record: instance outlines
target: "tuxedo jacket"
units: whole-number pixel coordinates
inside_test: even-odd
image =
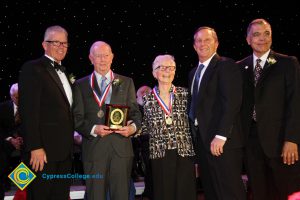
[[[211,60],[202,78],[198,94],[197,96],[196,115],[198,122],[198,129],[197,133],[193,128],[192,134],[197,144],[197,139],[201,138],[207,150],[209,151],[211,142],[217,134],[228,138],[224,146],[224,149],[229,148],[237,148],[243,146],[243,139],[240,128],[239,114],[242,98],[242,82],[241,73],[236,63],[231,59],[220,56],[216,54]],[[191,92],[191,86],[193,78],[197,68],[196,66],[189,72],[189,89]]]
[[[299,63],[296,57],[289,56],[270,51],[268,58],[272,58],[277,62],[270,63],[266,62],[263,68],[263,72],[258,81],[256,87],[254,87],[253,54],[238,62],[243,75],[243,90],[242,117],[243,131],[246,137],[249,136],[254,104],[256,111],[256,122],[258,130],[258,138],[266,155],[270,157],[274,157],[281,154],[282,146],[284,141],[288,141],[300,144],[300,99],[299,95],[300,91],[300,73],[300,68]]]
[[[51,64],[51,60],[44,56],[38,59],[27,62],[22,66],[19,78],[19,109],[21,120],[21,132],[25,140],[25,151],[31,151],[36,149],[43,148],[46,152],[48,162],[49,161],[62,161],[71,156],[72,151],[74,126],[71,106],[68,100],[60,78],[54,68]]]
[[[83,161],[97,161],[101,160],[101,154],[106,153],[108,149],[112,146],[120,157],[130,157],[134,155],[133,153],[131,141],[130,137],[125,137],[116,133],[103,137],[103,138],[99,136],[95,137],[91,135],[91,131],[94,125],[105,125],[105,117],[100,118],[96,115],[100,109],[99,106],[94,98],[93,91],[90,85],[90,76],[87,76],[75,82],[74,89],[74,114],[76,131],[83,135],[82,146]],[[112,90],[110,104],[115,104],[129,106],[128,120],[133,120],[139,130],[141,126],[141,114],[136,99],[135,87],[132,79],[118,74],[114,74],[115,79],[119,79],[119,84],[111,84]],[[94,79],[94,87],[98,94],[100,94],[100,90],[96,79]],[[105,102],[101,108],[105,113],[104,116],[106,116]]]

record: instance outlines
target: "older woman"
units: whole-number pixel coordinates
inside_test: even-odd
[[[188,121],[187,106],[188,90],[181,87],[176,87],[171,83],[174,79],[176,68],[174,57],[170,55],[158,55],[153,62],[153,77],[158,80],[158,85],[153,88],[151,92],[143,97],[144,105],[144,113],[142,134],[150,134],[150,155],[153,177],[153,189],[154,195],[153,199],[158,200],[183,200],[187,199],[192,200],[196,200],[196,192],[195,173],[193,160],[194,152]]]

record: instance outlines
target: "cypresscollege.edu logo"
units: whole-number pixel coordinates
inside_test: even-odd
[[[19,189],[24,190],[36,177],[36,176],[22,161],[8,176],[12,181]],[[85,179],[83,180],[90,179],[103,179],[103,175],[101,173],[95,174],[77,174],[79,173],[74,174],[68,173],[70,174],[51,174],[43,173],[41,177],[41,178],[46,180],[61,179]]]
[[[24,190],[36,177],[36,176],[22,161],[8,176],[20,190]]]

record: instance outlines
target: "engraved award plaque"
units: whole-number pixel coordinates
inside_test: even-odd
[[[124,126],[126,126],[129,108],[128,106],[112,104],[106,104],[106,116],[105,120],[106,122],[105,124],[112,130],[116,130],[123,127]]]

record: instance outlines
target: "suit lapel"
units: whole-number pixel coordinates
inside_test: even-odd
[[[253,55],[249,56],[246,60],[246,63],[244,67],[243,65],[243,76],[247,77],[245,79],[246,81],[247,79],[249,83],[253,85],[254,85],[254,72],[253,59]]]
[[[266,77],[267,77],[271,70],[276,64],[276,63],[271,64],[266,61],[265,66],[264,64],[263,70],[261,76],[258,81],[257,86],[258,88]],[[267,60],[268,60],[270,58],[274,58],[276,61],[276,56],[274,52],[272,51],[271,51],[268,56]]]
[[[102,95],[100,89],[99,84],[98,84],[96,76],[94,76],[93,85],[94,85],[94,89],[99,97]]]
[[[202,77],[199,90],[198,95],[199,102],[200,102],[205,93],[204,92],[206,89],[212,74],[215,69],[217,63],[220,58],[217,54],[212,58],[212,59],[209,64],[203,75],[203,77]]]
[[[10,120],[9,121],[13,122],[13,125],[15,121],[14,110],[14,106],[13,101],[10,101],[9,103],[8,114],[7,112],[8,116],[8,117]]]
[[[113,80],[110,81],[112,81],[111,85],[112,89],[112,93],[110,103],[113,104],[116,100],[114,99],[118,98],[118,89],[119,85],[115,85],[113,84]],[[115,73],[114,74],[114,79],[120,79],[120,83],[122,82],[119,75]]]
[[[46,67],[46,69],[50,76],[53,80],[55,83],[55,84],[59,89],[63,95],[67,103],[70,105],[70,103],[69,102],[66,94],[61,81],[57,73],[54,68],[51,64],[51,60],[46,57],[45,58],[43,61],[43,62]]]

